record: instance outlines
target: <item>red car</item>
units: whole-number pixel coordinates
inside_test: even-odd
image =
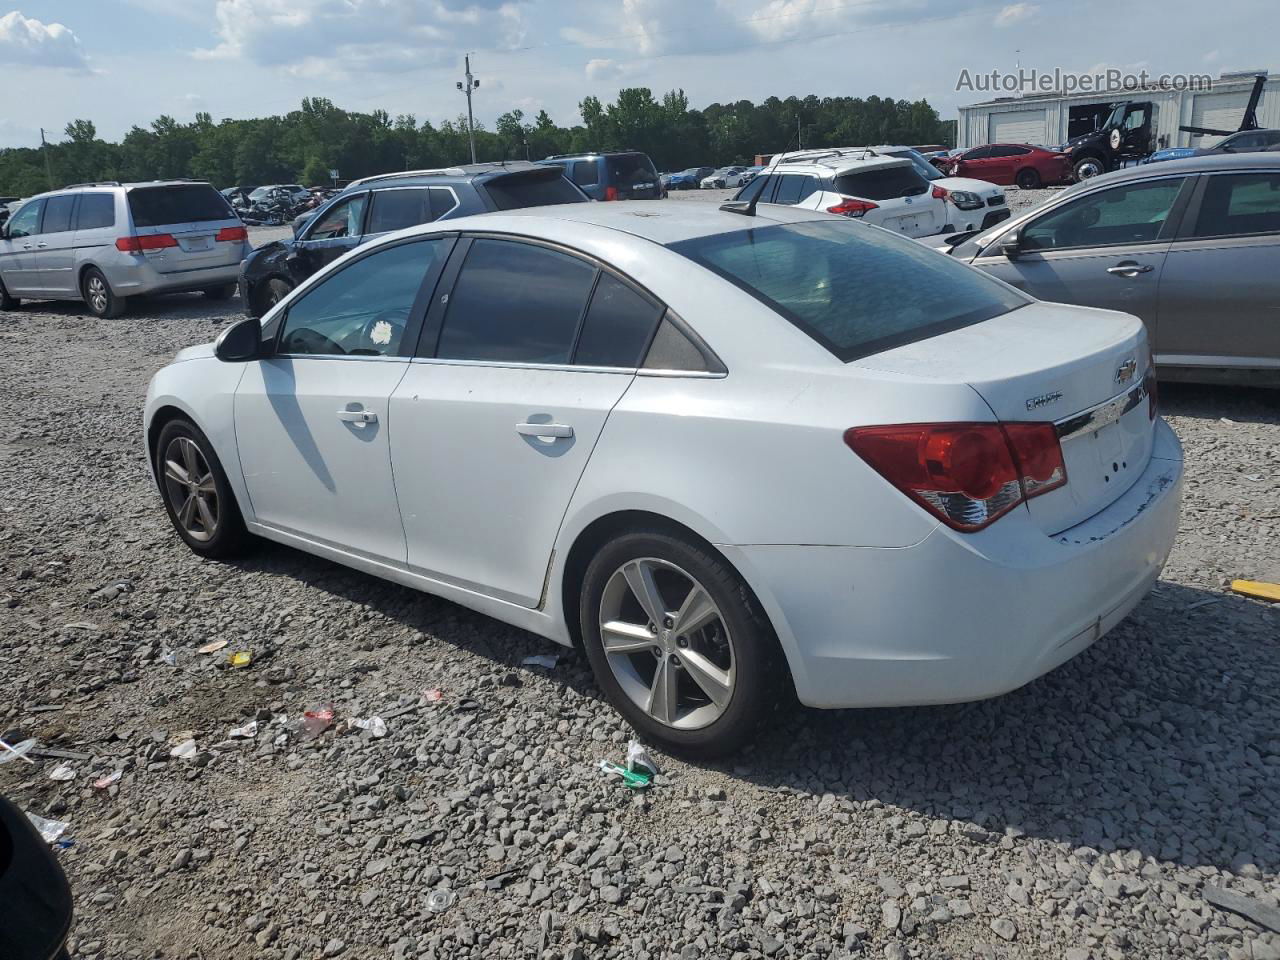
[[[1000,185],[1015,185],[1024,189],[1034,189],[1043,185],[1055,184],[1071,181],[1071,168],[1068,156],[1060,152],[1027,145],[1013,144],[990,144],[973,148],[941,162],[946,173],[951,176],[966,177],[988,181]]]

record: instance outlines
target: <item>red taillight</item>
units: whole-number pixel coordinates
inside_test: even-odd
[[[220,229],[215,238],[216,242],[244,242],[248,239],[247,228],[243,226],[236,226],[234,227],[225,227]]]
[[[618,190],[615,186],[608,186],[605,190],[605,201],[615,201],[619,199]]]
[[[1061,449],[1053,423],[943,423],[849,428],[843,436],[846,444],[889,482],[949,526],[964,532],[979,531],[1024,501],[1065,484],[1067,480]]]
[[[131,236],[118,237],[115,242],[117,249],[123,252],[136,253],[173,247],[178,245],[177,241],[171,234],[157,234],[155,235]]]
[[[827,212],[840,215],[861,218],[867,211],[877,209],[878,205],[869,201],[850,198],[843,198],[839,204],[827,208]]]
[[[932,198],[944,200],[949,196],[949,191],[946,189],[935,185],[932,189]]]

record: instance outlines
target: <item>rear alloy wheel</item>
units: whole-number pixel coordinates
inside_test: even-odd
[[[166,509],[177,532],[192,550],[204,556],[223,557],[239,552],[245,545],[249,537],[223,469],[205,435],[190,422],[178,419],[168,422],[162,431],[156,449],[155,467]]]
[[[220,301],[230,299],[236,292],[236,284],[231,283],[205,288],[201,291],[205,297],[211,300]]]
[[[85,273],[82,283],[82,293],[89,310],[96,316],[104,318],[113,318],[121,316],[125,311],[126,299],[115,295],[103,274],[96,268],[91,268]]]
[[[585,576],[581,621],[586,650],[597,679],[617,708],[642,737],[688,755],[713,756],[733,751],[750,736],[777,700],[772,687],[777,675],[777,641],[745,584],[723,560],[690,543],[660,532],[629,534],[610,542],[593,560]]]
[[[16,309],[20,306],[21,302],[18,298],[11,296],[5,287],[2,280],[0,280],[0,310],[8,311]]]
[[[1083,181],[1099,175],[1105,172],[1104,166],[1101,160],[1093,157],[1085,157],[1078,161],[1074,166],[1074,174],[1077,181]]]
[[[1038,171],[1033,168],[1025,168],[1017,173],[1015,180],[1017,186],[1021,189],[1028,190],[1040,188],[1042,182]]]

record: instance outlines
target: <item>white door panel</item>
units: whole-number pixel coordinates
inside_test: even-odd
[[[404,532],[400,522],[389,449],[388,399],[408,367],[407,359],[298,358],[280,357],[249,364],[235,396],[235,425],[241,465],[257,522],[367,556],[402,564],[405,559]]]
[[[633,373],[415,360],[390,401],[394,431],[392,454],[411,570],[470,587],[528,607],[538,606],[553,544],[567,506],[608,415],[633,380]]]

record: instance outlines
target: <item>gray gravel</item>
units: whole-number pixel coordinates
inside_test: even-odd
[[[1280,888],[1280,609],[1225,592],[1231,576],[1280,579],[1280,394],[1231,389],[1165,387],[1161,398],[1189,458],[1182,536],[1158,589],[1106,640],[1045,678],[997,700],[947,707],[826,713],[792,710],[745,755],[726,765],[694,766],[655,754],[664,771],[652,791],[634,795],[596,770],[599,759],[621,760],[631,732],[601,700],[583,658],[570,654],[551,670],[518,665],[549,644],[448,603],[271,545],[235,564],[200,561],[173,536],[140,454],[139,417],[147,377],[180,347],[209,340],[235,316],[195,295],[144,301],[119,320],[95,320],[77,306],[36,304],[0,316],[0,375],[14,413],[0,428],[0,726],[90,758],[0,765],[0,790],[31,812],[69,822],[74,845],[59,852],[76,894],[73,957],[311,958],[891,958],[1280,958],[1280,936],[1204,898],[1213,885],[1275,909]],[[303,710],[331,702],[339,721],[314,739],[299,732]],[[387,720],[384,738],[345,723],[377,714]],[[250,649],[252,665],[232,670],[226,655]],[[118,769],[120,782],[98,791],[93,780]],[[190,760],[170,755],[187,738],[197,743]],[[76,774],[68,783],[48,777],[64,761]],[[256,736],[229,736],[256,719]]]

